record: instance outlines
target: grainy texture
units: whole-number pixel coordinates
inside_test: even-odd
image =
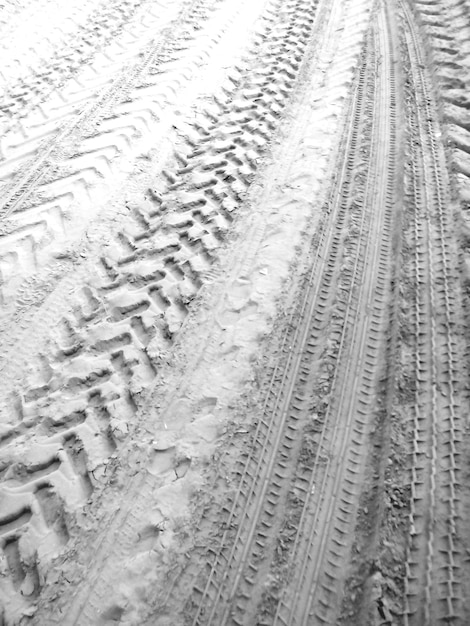
[[[0,2],[0,373],[0,624],[197,626],[242,625],[435,626],[470,623],[470,482],[468,407],[470,234],[469,0],[409,0],[128,0],[124,2],[20,2]]]

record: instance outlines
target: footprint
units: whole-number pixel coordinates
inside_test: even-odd
[[[165,450],[153,450],[151,454],[150,464],[149,462],[148,470],[152,475],[156,476],[161,475],[166,473],[174,468],[175,449],[176,448],[172,447]]]
[[[146,526],[140,531],[138,536],[136,550],[139,552],[147,552],[153,549],[159,539],[160,535],[164,530],[164,526],[163,521],[155,524],[150,524]]]
[[[121,622],[121,619],[124,613],[124,609],[117,605],[113,605],[102,613],[100,619],[100,624],[105,625],[109,624],[113,624]]]
[[[250,299],[249,299],[240,306],[233,306],[224,310],[218,317],[219,324],[223,327],[228,327],[236,325],[241,320],[257,313],[259,307],[258,303]]]

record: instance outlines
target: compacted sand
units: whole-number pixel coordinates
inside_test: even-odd
[[[0,625],[71,626],[331,626],[464,626],[470,624],[469,296],[470,292],[470,0],[4,0],[0,12]]]

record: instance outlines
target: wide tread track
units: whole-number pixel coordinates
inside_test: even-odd
[[[166,3],[161,1],[154,7],[142,7],[132,19],[127,14],[125,26],[118,26],[118,34],[108,46],[102,47],[104,42],[100,42],[100,54],[90,55],[90,64],[77,71],[69,77],[60,72],[61,82],[53,93],[38,98],[40,102],[32,111],[23,106],[21,110],[24,119],[19,124],[8,119],[8,127],[1,140],[0,180],[5,184],[24,161],[33,153],[73,115],[79,114],[87,102],[97,99],[104,88],[121,72],[123,67],[137,62],[139,54],[143,52],[169,22],[171,17],[178,13],[178,5],[171,7]],[[28,87],[24,86],[25,96],[31,103],[31,81],[28,80]],[[69,56],[73,58],[74,54],[69,51],[66,60],[70,64]],[[109,28],[109,24],[105,21],[101,28]]]
[[[39,2],[34,3],[33,14],[24,15],[25,11],[19,13],[16,20],[11,16],[4,28],[3,43],[8,46],[7,56],[2,65],[2,72],[6,87],[0,100],[0,122],[7,122],[9,129],[22,129],[21,120],[34,111],[41,112],[43,101],[56,89],[60,89],[67,80],[78,74],[80,67],[88,62],[123,29],[128,30],[129,21],[135,27],[132,23],[136,13],[147,13],[151,16],[153,12],[151,3],[140,0],[113,0],[97,6],[91,3],[77,3],[70,10],[66,21],[55,27],[48,33],[47,46],[43,49],[45,41],[41,31],[28,32],[29,45],[34,46],[36,36],[41,46],[40,53],[33,57],[24,48],[26,44],[21,21],[30,26],[45,19],[55,20],[54,10],[60,14],[63,7],[53,6],[58,4],[49,1],[46,12]],[[162,3],[158,8],[162,11]]]
[[[7,558],[9,574],[4,593],[21,593],[25,578],[19,569],[18,560],[35,562],[34,549],[56,532],[54,553],[64,545],[70,534],[66,524],[66,508],[85,504],[96,484],[95,472],[119,449],[131,429],[138,396],[157,375],[160,353],[169,348],[206,276],[274,134],[295,84],[311,34],[316,0],[293,0],[286,4],[272,2],[246,58],[257,58],[256,64],[234,71],[223,91],[199,118],[161,178],[157,190],[149,189],[142,201],[129,206],[131,217],[100,260],[95,278],[76,291],[69,314],[59,322],[60,334],[54,333],[31,368],[35,373],[15,385],[8,403],[18,416],[19,424],[3,431],[1,441],[4,464],[0,487],[8,512],[0,520],[4,530],[4,553],[20,555]],[[64,523],[49,530],[36,494],[45,493],[58,503]],[[27,456],[42,459],[19,484],[23,459],[14,459],[15,440],[25,437],[30,441]],[[275,84],[272,78],[280,66],[283,72]],[[189,20],[201,20],[199,11],[194,10]],[[41,568],[48,564],[46,555],[41,555]],[[33,599],[40,587],[35,584]]]

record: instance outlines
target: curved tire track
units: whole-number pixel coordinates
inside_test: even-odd
[[[2,489],[12,511],[4,520],[6,548],[26,560],[26,545],[43,545],[33,530],[42,520],[36,503],[38,491],[67,504],[60,515],[65,521],[67,512],[86,503],[108,460],[113,458],[128,435],[139,394],[155,379],[161,351],[168,349],[186,316],[190,302],[195,298],[267,149],[297,81],[314,19],[308,12],[309,0],[293,0],[286,5],[269,7],[247,58],[251,61],[245,69],[236,70],[222,97],[214,100],[213,111],[205,112],[187,137],[155,189],[149,189],[141,203],[128,207],[132,216],[102,258],[95,278],[77,291],[68,315],[60,321],[60,333],[51,332],[50,340],[32,368],[36,374],[15,385],[14,408],[20,419],[18,425],[6,429],[2,436],[5,471]],[[27,456],[34,457],[46,449],[52,460],[46,476],[33,476],[21,487],[22,501],[16,499],[12,453],[19,437],[29,441]],[[10,568],[10,580],[14,581],[19,603],[25,611],[16,565]],[[49,560],[41,554],[42,577],[47,570]],[[292,29],[281,21],[285,16],[296,20]],[[61,542],[72,533],[64,525]],[[195,11],[190,19],[200,21],[202,16]],[[273,72],[280,71],[279,79],[273,84]],[[6,581],[5,593],[12,591]]]

